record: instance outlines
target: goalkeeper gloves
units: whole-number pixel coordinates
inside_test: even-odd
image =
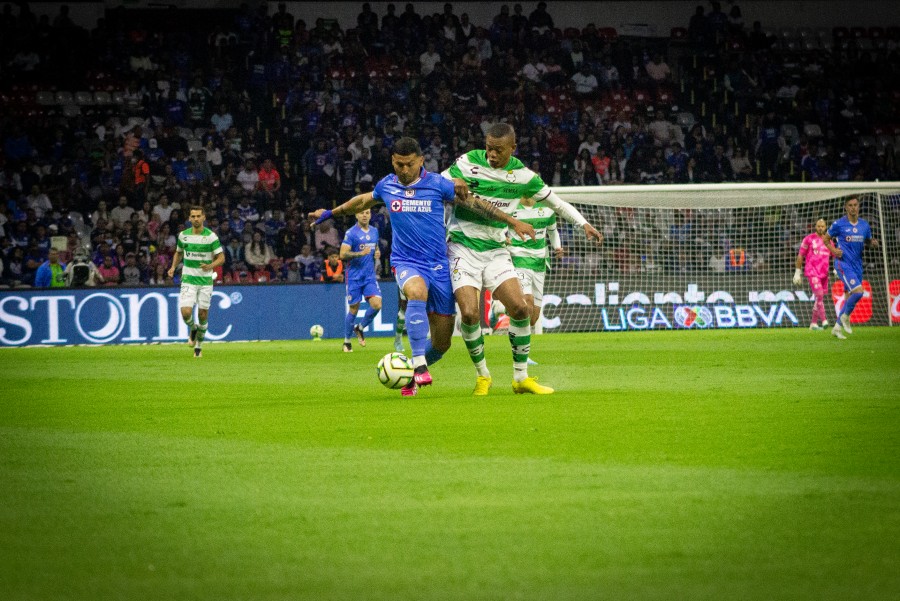
[[[313,225],[317,225],[331,218],[334,211],[326,209],[321,215],[321,216],[316,219]]]
[[[802,276],[801,269],[797,268],[799,269],[795,269],[794,275],[793,278],[793,283],[798,286],[802,284]]]

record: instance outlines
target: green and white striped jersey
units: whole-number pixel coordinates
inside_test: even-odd
[[[213,261],[214,256],[223,252],[218,236],[208,228],[204,228],[201,234],[194,234],[191,227],[179,233],[177,241],[177,250],[183,253],[183,259],[182,282],[195,285],[212,285],[214,280],[214,272],[203,271],[200,267],[201,264],[207,264]]]
[[[513,234],[510,239],[511,243],[509,248],[514,267],[518,269],[526,269],[537,272],[546,272],[549,262],[548,243],[556,230],[556,214],[543,203],[536,203],[530,207],[519,204],[513,215],[516,219],[530,224],[534,228],[536,236],[534,240],[527,238],[523,240]]]
[[[453,165],[442,174],[446,179],[461,178],[465,180],[473,194],[496,206],[506,213],[513,214],[523,197],[543,200],[551,191],[542,178],[513,156],[503,170],[491,167],[486,157],[486,150],[471,150],[459,157]],[[477,251],[482,251],[505,247],[507,225],[502,222],[486,219],[468,209],[457,204],[454,208],[448,227],[450,241],[457,242]]]

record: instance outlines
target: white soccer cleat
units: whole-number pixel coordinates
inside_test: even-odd
[[[840,325],[836,324],[832,329],[831,331],[831,335],[839,339],[843,340],[847,339],[841,331]]]
[[[821,331],[823,328],[817,324],[814,323],[810,325],[809,328],[812,331]]]
[[[844,330],[848,334],[852,334],[852,329],[849,316],[843,313],[840,317],[840,322]]]
[[[827,319],[826,319],[821,322],[821,325],[823,329],[829,326],[829,323]]]

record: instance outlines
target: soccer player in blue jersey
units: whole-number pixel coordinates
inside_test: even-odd
[[[407,297],[406,322],[415,371],[413,381],[400,391],[403,396],[414,396],[420,387],[432,384],[432,379],[427,366],[439,360],[450,347],[455,315],[455,302],[450,278],[443,205],[456,202],[487,219],[502,220],[520,237],[535,237],[532,227],[504,213],[492,205],[469,194],[457,196],[454,183],[438,174],[425,171],[423,154],[418,141],[405,136],[394,143],[391,156],[394,173],[380,180],[371,192],[358,195],[332,210],[318,210],[310,214],[318,223],[334,216],[353,214],[381,203],[389,208],[392,227],[392,267],[399,287]],[[431,333],[430,343],[428,339],[429,328]]]
[[[870,225],[866,220],[859,218],[859,201],[857,197],[850,197],[845,204],[846,215],[833,223],[822,240],[828,245],[833,240],[836,244],[838,250],[834,263],[835,269],[844,286],[846,299],[832,330],[832,335],[840,339],[846,339],[843,333],[852,334],[850,317],[858,301],[863,297],[864,291],[862,284],[863,278],[863,266],[862,257],[865,245],[878,246],[878,241],[872,238]]]
[[[351,337],[355,333],[361,346],[366,346],[364,330],[369,326],[381,309],[382,305],[381,291],[376,278],[376,267],[380,259],[380,251],[378,247],[379,234],[377,228],[370,226],[371,212],[368,208],[356,214],[357,224],[347,231],[340,248],[340,256],[346,267],[346,280],[348,311],[345,317],[345,334],[343,348],[344,352],[352,352]],[[361,323],[355,323],[360,303],[364,297],[370,307]]]

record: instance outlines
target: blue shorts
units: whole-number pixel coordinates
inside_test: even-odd
[[[839,260],[835,260],[834,265],[839,277],[843,284],[846,292],[848,292],[862,285],[862,272],[861,268],[857,268]]]
[[[380,288],[376,280],[372,279],[360,282],[347,282],[347,301],[348,305],[354,305],[360,303],[364,297],[367,299],[374,296],[381,297],[381,293]]]
[[[407,264],[397,264],[393,267],[396,280],[401,292],[407,281],[414,277],[421,277],[424,281],[428,290],[428,299],[426,305],[426,312],[442,315],[455,315],[455,300],[453,292],[448,264],[440,264],[430,268],[423,266]]]

